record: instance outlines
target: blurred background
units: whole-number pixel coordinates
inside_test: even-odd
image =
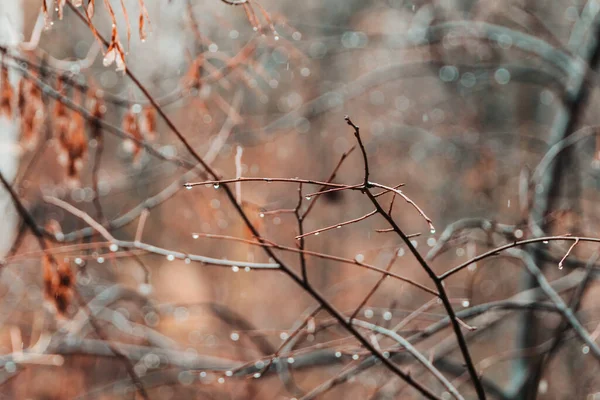
[[[408,202],[396,197],[392,216],[418,249],[438,275],[484,252],[515,240],[548,235],[597,236],[600,152],[595,139],[599,3],[595,0],[312,1],[265,1],[231,5],[223,1],[146,1],[109,0],[96,3],[92,21],[98,34],[109,40],[114,22],[128,69],[156,100],[194,150],[223,177],[299,178],[327,181],[343,156],[357,143],[343,116],[348,115],[359,126],[370,164],[371,181],[401,188],[433,221],[434,230]],[[105,343],[114,343],[131,365],[152,399],[401,399],[421,396],[382,365],[368,363],[370,352],[317,305],[315,299],[281,271],[246,268],[243,263],[274,263],[254,241],[222,188],[204,184],[185,191],[184,183],[209,180],[166,122],[156,113],[132,78],[110,65],[90,27],[65,5],[63,20],[49,1],[47,22],[37,0],[0,3],[0,43],[9,53],[2,59],[15,93],[28,82],[42,91],[28,99],[44,114],[32,140],[23,136],[24,105],[0,117],[3,145],[0,169],[48,237],[48,248],[73,271],[84,308],[74,295],[62,313],[44,291],[44,261],[35,236],[21,223],[5,192],[1,245],[4,257],[0,283],[0,396],[7,399],[140,398],[125,363]],[[469,348],[490,399],[600,399],[598,359],[562,319],[523,266],[531,260],[575,313],[594,341],[599,334],[596,306],[596,244],[557,240],[512,250],[470,265],[444,282],[455,311],[462,312]],[[305,238],[308,251],[345,258],[349,262],[306,256],[309,284],[349,317],[382,276],[351,262],[355,261],[391,271],[433,289],[433,283],[402,242],[379,215]],[[296,249],[298,226],[293,210],[312,207],[303,225],[305,233],[342,223],[373,211],[372,203],[359,191],[347,190],[311,197],[321,186],[303,184],[299,204],[298,183],[256,181],[233,184],[241,206],[266,240]],[[466,398],[477,398],[450,326],[434,327],[448,315],[433,295],[391,277],[383,281],[356,316],[414,339],[414,345],[443,372]],[[137,119],[146,150],[102,127],[100,137],[85,113],[85,148],[75,177],[61,163],[60,111],[55,93],[92,112],[94,98],[103,101],[100,116],[104,122],[135,136],[127,118]],[[440,382],[386,338],[376,337],[377,347],[398,355],[397,364],[444,399],[451,398]],[[60,198],[106,226],[115,239],[155,246],[152,250],[112,245],[81,219],[47,199]],[[364,171],[361,153],[355,148],[340,166],[333,182],[353,185],[362,183]],[[238,261],[240,265],[212,265],[188,258],[188,254]],[[276,249],[276,254],[299,274],[299,254]],[[267,365],[283,342],[286,346],[275,364]],[[69,107],[67,121],[80,119]],[[386,209],[393,196],[380,197]],[[298,336],[286,341],[303,322]]]

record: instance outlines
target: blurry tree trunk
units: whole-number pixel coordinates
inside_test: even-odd
[[[598,38],[600,31],[600,23],[592,19],[589,28],[589,35],[585,43],[577,47],[581,49],[577,54],[589,64],[589,71],[571,72],[574,90],[567,93],[564,105],[560,105],[555,115],[549,138],[549,148],[574,133],[577,127],[581,125],[592,87],[589,81],[597,69],[600,61],[600,42]],[[548,217],[549,213],[555,210],[568,177],[566,173],[575,168],[576,162],[572,149],[559,153],[556,160],[551,164],[542,177],[540,190],[536,190],[530,221],[530,226],[539,225],[544,233],[551,234],[552,224]],[[539,363],[544,362],[544,357],[534,357],[527,360],[521,360],[522,364],[519,368],[514,369],[513,383],[521,379],[525,379],[516,398],[521,399],[529,399],[537,396],[539,377],[536,371],[540,369]],[[530,348],[539,344],[544,338],[540,338],[540,329],[537,325],[537,321],[529,313],[525,313],[521,327],[519,348]],[[530,249],[536,263],[541,269],[544,261],[540,258],[540,246],[534,244]],[[524,280],[528,288],[537,287],[537,281],[528,273]],[[534,235],[539,235],[543,232],[533,232]],[[579,192],[579,185],[575,186]]]
[[[19,157],[18,137],[19,131],[18,119],[0,115],[0,172],[10,181],[14,180],[16,175]],[[0,1],[0,45],[13,47],[20,42],[23,28],[23,15],[22,2],[18,0]],[[17,215],[9,195],[3,188],[0,192],[0,214],[2,221],[0,232],[0,256],[4,256],[10,248],[14,238],[18,221]],[[11,70],[10,77],[12,86],[16,89],[18,78],[17,73]]]

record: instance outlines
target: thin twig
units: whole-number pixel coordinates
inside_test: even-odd
[[[405,244],[436,286],[441,300],[448,315],[463,357],[479,399],[484,400],[486,397],[484,389],[480,381],[472,359],[464,336],[443,284],[443,280],[439,278],[425,260],[416,249],[404,232],[400,229],[393,219],[381,206],[377,200],[369,190],[371,184],[368,180],[369,173],[368,160],[366,155],[366,151],[361,139],[358,127],[351,121],[349,117],[346,118],[347,123],[354,128],[354,134],[363,153],[365,182],[363,191],[371,201],[376,208],[378,212],[390,225]],[[385,186],[379,186],[391,190],[406,198],[402,193]],[[423,214],[424,218],[429,222],[431,227],[431,221]]]

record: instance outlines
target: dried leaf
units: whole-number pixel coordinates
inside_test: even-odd
[[[89,21],[93,17],[95,10],[95,0],[89,0],[88,5],[86,9],[86,13]]]
[[[92,96],[94,97],[90,97],[89,104],[90,102],[90,112],[93,117],[98,120],[103,118],[106,111],[106,107],[103,102],[102,99],[97,96]],[[101,126],[99,122],[95,120],[90,120],[90,136],[98,141],[102,139],[101,130],[102,130]]]
[[[76,112],[67,113],[65,106],[58,102],[56,103],[54,119],[55,133],[57,140],[58,162],[66,168],[67,177],[67,181],[70,186],[76,186],[79,182],[79,174],[83,166],[83,160],[87,152],[88,143],[85,133],[84,119],[82,115]]]
[[[117,56],[115,62],[116,60],[116,71],[123,71],[124,74],[126,70],[125,58],[125,54],[121,45],[118,41],[117,44]]]
[[[146,106],[142,111],[139,121],[140,130],[144,138],[150,141],[155,140],[156,130],[156,110],[151,106]]]
[[[100,37],[93,23],[92,22],[92,18],[94,14],[95,10],[94,1],[96,0],[90,0],[86,9],[85,7],[85,11],[87,19],[88,26],[90,29],[96,40],[101,47],[105,46],[104,45],[103,41]]]
[[[139,0],[140,13],[139,20],[139,36],[141,41],[143,42],[146,40],[147,36],[145,28],[146,22],[147,20],[148,26],[149,28],[150,26],[150,20],[149,15],[147,9],[143,0]]]
[[[52,23],[50,13],[48,9],[47,2],[46,0],[42,0],[42,9],[44,17],[45,27],[45,28],[49,29]]]
[[[105,67],[109,66],[115,62],[117,54],[117,52],[116,47],[115,47],[111,45],[108,50],[103,59],[103,64]]]
[[[66,0],[57,0],[56,5],[57,3],[58,15],[59,19],[61,20],[63,19],[64,11],[64,7],[66,4]]]
[[[116,18],[114,12],[110,3],[108,0],[104,0],[105,7],[107,10],[112,21],[113,31],[116,27]]]
[[[145,41],[147,37],[144,24],[145,20],[143,15],[144,14],[140,13],[139,18],[139,36],[141,41],[143,42]]]
[[[4,115],[8,118],[11,118],[13,113],[13,102],[14,90],[11,83],[9,79],[8,69],[4,63],[1,65],[0,80],[0,115]]]
[[[138,120],[138,116],[131,107],[125,114],[122,121],[122,130],[131,136],[133,140],[127,140],[123,142],[123,146],[126,151],[133,155],[134,161],[138,160],[141,153],[141,146],[139,142],[143,140]]]
[[[45,106],[42,100],[41,92],[34,83],[22,78],[19,83],[18,107],[21,125],[21,130],[20,145],[26,149],[32,149],[38,141],[43,126],[43,122],[45,114]]]
[[[113,21],[111,39],[110,44],[104,57],[103,62],[103,66],[110,66],[114,61],[116,64],[116,70],[125,72],[125,54],[122,46],[118,38],[118,34],[116,26],[116,21],[114,18],[114,14],[111,7],[110,11]]]
[[[67,311],[72,301],[73,295],[73,290],[75,282],[75,277],[69,264],[63,261],[59,261],[50,255],[46,254],[43,258],[42,263],[43,272],[44,292],[45,296],[55,307],[59,314],[64,315]]]
[[[21,79],[19,82],[18,91],[18,97],[17,106],[19,113],[21,117],[24,115],[25,111],[26,102],[27,90],[26,86],[29,82],[25,79]]]
[[[131,28],[131,27],[126,7],[123,0],[120,1],[123,13],[125,20],[127,31],[127,48],[129,52],[130,48]]]

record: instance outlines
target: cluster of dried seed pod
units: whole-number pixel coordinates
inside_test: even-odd
[[[42,94],[38,87],[28,80],[20,79],[18,85],[18,89],[16,92],[9,78],[8,67],[2,63],[0,77],[0,115],[10,119],[19,118],[21,134],[20,143],[21,147],[25,149],[32,149],[38,141],[43,125],[45,114],[45,108],[42,98]]]
[[[47,300],[51,302],[55,307],[59,314],[63,315],[67,313],[69,305],[71,305],[74,293],[75,277],[69,263],[61,261],[50,255],[45,255],[42,262],[43,270],[44,293]]]
[[[106,107],[102,99],[102,94],[95,90],[88,90],[86,102],[82,100],[82,92],[78,89],[67,87],[65,78],[59,75],[56,85],[56,91],[66,98],[70,97],[69,90],[73,92],[71,102],[90,110],[87,116],[66,106],[65,101],[55,100],[50,109],[44,101],[41,90],[35,82],[26,78],[20,79],[17,92],[9,80],[8,66],[0,64],[0,115],[10,119],[19,118],[21,134],[20,145],[23,150],[32,150],[39,141],[44,128],[48,111],[50,127],[53,132],[53,141],[57,156],[58,163],[65,168],[68,186],[78,186],[89,144],[88,139],[93,139],[98,142],[102,140],[102,127],[100,123],[106,112]],[[123,145],[126,151],[133,155],[133,161],[138,162],[142,153],[142,141],[153,141],[156,136],[156,128],[157,122],[156,111],[152,106],[143,107],[137,104],[128,108],[122,119],[122,130],[129,135],[131,139],[125,139]],[[86,133],[86,119],[90,137]]]
[[[106,107],[100,96],[90,96],[88,100],[88,108],[93,119],[89,121],[90,133],[90,137],[98,141],[102,141],[102,131],[101,126],[99,122],[104,116],[106,112]]]
[[[62,102],[56,101],[54,109],[53,119],[58,159],[59,163],[66,168],[67,176],[67,183],[72,186],[78,184],[80,172],[84,165],[83,160],[87,153],[88,143],[85,131],[85,125],[83,116],[79,113],[68,110]],[[59,78],[58,89],[59,93],[63,91],[63,82]]]
[[[156,113],[154,107],[145,107],[140,110],[140,105],[134,105],[127,110],[123,117],[122,124],[122,130],[128,134],[132,138],[123,142],[123,146],[126,151],[132,154],[134,162],[137,163],[141,154],[142,146],[141,144],[144,140],[153,141],[156,135]]]
[[[41,92],[37,86],[30,81],[22,78],[19,82],[18,107],[20,117],[21,135],[20,144],[23,149],[30,150],[38,143],[42,130],[45,117],[45,108]]]
[[[13,98],[14,90],[12,85],[9,79],[8,68],[3,62],[0,68],[0,116],[4,116],[8,118],[12,118],[13,112]]]
[[[47,252],[42,259],[44,296],[52,304],[60,315],[65,315],[73,299],[75,284],[75,277],[71,268],[67,261],[58,259],[53,255]],[[56,236],[63,233],[59,222],[51,218],[45,225],[46,231]]]

